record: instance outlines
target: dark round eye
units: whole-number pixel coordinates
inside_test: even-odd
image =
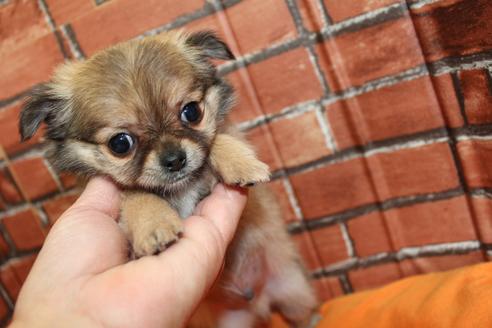
[[[132,136],[126,133],[119,133],[112,137],[109,141],[108,146],[111,150],[114,153],[118,155],[124,155],[126,154],[133,148],[134,144],[134,140]]]
[[[195,124],[199,123],[202,117],[202,112],[199,106],[198,102],[192,102],[188,103],[182,108],[180,117],[183,122],[188,123]]]

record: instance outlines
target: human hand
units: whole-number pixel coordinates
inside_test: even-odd
[[[77,202],[62,215],[52,228],[19,295],[11,327],[55,327],[60,326],[83,327],[180,327],[184,325],[202,298],[216,279],[222,266],[226,249],[234,234],[238,221],[246,202],[244,191],[217,185],[211,194],[198,205],[194,215],[184,221],[184,235],[178,242],[157,256],[144,257],[128,263],[128,243],[116,220],[119,212],[119,192],[113,184],[101,178],[94,178],[89,183]]]

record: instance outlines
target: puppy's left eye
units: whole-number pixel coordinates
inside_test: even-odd
[[[196,124],[200,122],[202,118],[202,112],[198,103],[199,102],[191,102],[189,103],[188,103],[182,108],[180,117],[181,121],[186,122],[184,123]]]
[[[134,145],[134,138],[130,135],[126,133],[118,133],[109,140],[108,145],[108,146],[114,154],[121,156],[121,155],[125,155],[130,152]]]

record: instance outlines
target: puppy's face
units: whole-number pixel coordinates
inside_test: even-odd
[[[158,37],[123,43],[97,54],[87,61],[66,64],[57,70],[51,82],[37,88],[27,101],[21,114],[20,128],[23,139],[29,139],[44,120],[47,126],[47,138],[50,142],[50,157],[57,168],[89,176],[97,174],[109,175],[122,186],[170,191],[179,189],[198,176],[205,163],[214,137],[232,103],[232,91],[229,85],[217,77],[215,69],[210,62],[210,58],[232,59],[232,54],[226,45],[210,32],[203,32],[190,35],[171,33]]]

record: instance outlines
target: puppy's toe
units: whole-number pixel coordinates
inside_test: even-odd
[[[256,161],[248,168],[247,172],[243,172],[241,176],[239,176],[239,180],[237,184],[243,187],[251,187],[259,183],[268,182],[270,178],[269,166],[264,163],[259,161]]]
[[[164,250],[179,239],[182,234],[182,226],[177,224],[173,224],[166,222],[161,222],[160,224],[148,229],[135,238],[133,243],[133,247],[136,257],[140,257],[148,255],[154,255],[159,253]]]

